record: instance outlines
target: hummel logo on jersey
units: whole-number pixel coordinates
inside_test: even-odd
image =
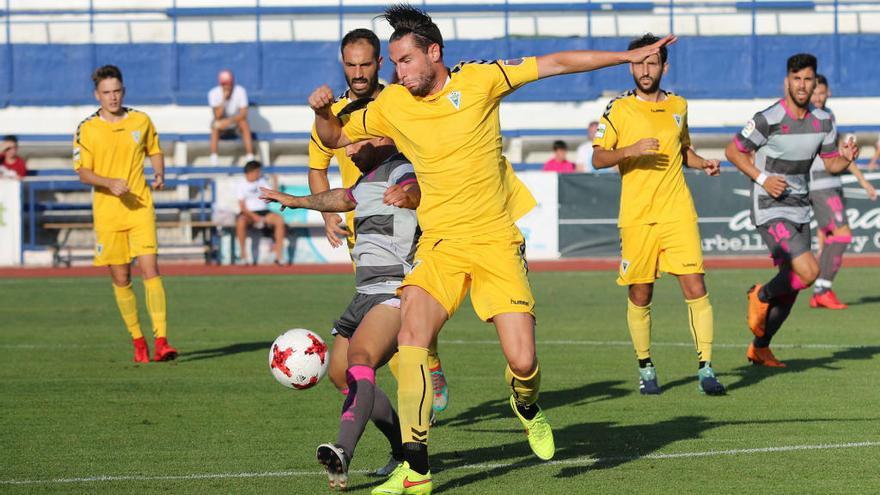
[[[136,130],[131,133],[135,143],[138,144],[140,143],[140,131]]]
[[[511,304],[516,305],[522,305],[527,306],[529,305],[528,301],[523,300],[519,300],[511,299],[510,302]]]
[[[456,90],[449,93],[448,98],[450,102],[451,102],[456,109],[456,110],[460,109],[460,104],[461,96],[460,91]]]
[[[677,114],[673,114],[673,118],[679,128],[680,127],[682,126],[682,119],[681,115]]]
[[[667,110],[660,108],[661,109],[655,108],[650,110],[652,111],[650,112],[655,113],[663,113]]]

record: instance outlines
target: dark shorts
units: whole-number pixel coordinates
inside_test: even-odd
[[[848,220],[846,214],[845,202],[842,188],[830,188],[810,191],[809,195],[817,225],[817,230],[827,233],[831,233],[836,228],[848,226]]]
[[[791,260],[811,250],[812,235],[809,223],[796,223],[783,219],[775,219],[757,227],[763,240],[767,245],[775,265],[790,264]]]
[[[374,307],[381,304],[385,304],[399,308],[399,298],[394,294],[366,294],[356,293],[349,305],[339,319],[334,322],[334,327],[332,331],[332,335],[340,335],[346,338],[351,338],[353,334],[366,314]]]

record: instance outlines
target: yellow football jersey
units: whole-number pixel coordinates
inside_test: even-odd
[[[622,179],[619,220],[618,225],[624,227],[636,225],[697,219],[697,215],[683,173],[683,152],[690,144],[687,121],[687,103],[685,99],[672,93],[666,92],[666,98],[659,102],[647,102],[636,97],[633,90],[612,100],[601,118],[594,141],[594,146],[607,150],[617,149],[629,146],[644,138],[655,138],[659,140],[659,151],[655,154],[625,160],[618,164]]]
[[[498,110],[501,98],[524,84],[536,80],[538,75],[536,58],[521,59],[462,63],[451,70],[445,87],[437,93],[426,97],[415,97],[403,86],[394,84],[385,88],[376,99],[364,109],[354,112],[343,128],[345,134],[352,142],[383,135],[393,139],[398,149],[413,163],[422,193],[421,203],[417,211],[423,235],[428,238],[465,238],[510,228],[514,223],[508,208],[508,188],[502,175],[505,165],[501,150],[502,143]]]
[[[95,230],[104,231],[126,230],[152,216],[154,211],[152,196],[144,174],[144,162],[148,156],[161,154],[158,135],[150,119],[145,113],[127,108],[125,117],[117,122],[111,123],[101,118],[97,111],[80,123],[74,136],[73,149],[74,169],[86,168],[103,177],[125,179],[130,191],[119,198],[105,188],[94,187],[93,214]]]
[[[507,209],[513,221],[517,221],[528,213],[537,205],[537,201],[522,181],[516,175],[511,164],[507,158],[503,156],[504,160],[504,165],[502,169],[503,180],[505,184],[507,201]]]

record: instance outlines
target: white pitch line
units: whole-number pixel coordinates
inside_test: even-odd
[[[768,453],[880,447],[880,442],[872,441],[865,441],[837,444],[794,445],[788,446],[673,453],[668,454],[658,453],[637,456],[619,456],[596,458],[587,456],[570,459],[546,462],[533,461],[535,466],[547,466],[586,465],[610,461],[629,461],[645,459],[658,460]],[[0,485],[38,485],[127,481],[158,481],[248,478],[294,477],[326,475],[324,471],[304,471],[249,472],[235,473],[209,473],[167,476],[121,476],[103,475],[87,477],[34,480],[0,480]],[[510,467],[514,463],[480,463],[451,467],[441,471],[480,470]],[[367,474],[370,470],[353,470],[349,473]]]
[[[107,343],[103,344],[0,344],[0,349],[38,349],[61,348],[67,349],[84,348],[113,348],[121,346]],[[576,345],[606,347],[631,347],[632,343],[628,341],[567,340],[536,340],[539,345]],[[809,344],[783,344],[774,343],[773,348],[778,349],[795,349],[799,348],[814,349],[856,349],[880,346],[880,342],[873,344],[827,344],[823,343]],[[440,345],[497,345],[499,340],[441,340]],[[239,342],[227,341],[190,341],[188,345],[220,347],[226,345],[233,345]],[[694,347],[692,342],[655,342],[651,343],[652,347]],[[714,343],[713,348],[746,348],[748,343]]]

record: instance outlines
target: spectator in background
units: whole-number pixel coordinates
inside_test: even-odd
[[[18,155],[18,140],[16,136],[12,135],[6,135],[3,139],[0,145],[0,157],[2,157],[2,162],[0,162],[0,177],[16,178],[20,180],[24,178],[27,172],[26,167],[25,160]]]
[[[593,143],[598,126],[598,121],[593,121],[588,124],[587,131],[587,140],[579,146],[576,151],[576,158],[575,162],[576,166],[576,171],[581,172],[594,173],[598,171],[592,166]]]
[[[277,184],[270,185],[268,180],[262,175],[261,170],[262,165],[259,161],[251,160],[244,166],[244,176],[238,184],[236,188],[240,211],[236,221],[236,235],[239,242],[240,252],[240,260],[247,264],[256,264],[258,259],[258,246],[253,246],[253,259],[249,260],[245,248],[248,228],[252,227],[261,230],[267,230],[274,235],[275,264],[281,265],[286,230],[286,226],[282,216],[274,212],[269,211],[265,202],[260,199],[260,187],[277,189]]]
[[[211,89],[208,94],[208,100],[213,112],[213,118],[211,129],[210,149],[211,153],[210,159],[212,165],[216,166],[218,161],[217,152],[219,139],[232,139],[240,135],[244,144],[246,155],[245,160],[249,162],[254,160],[252,136],[247,117],[249,104],[246,90],[241,86],[235,84],[233,73],[228,70],[221,70],[218,75],[218,81],[219,85]]]
[[[559,140],[553,142],[553,151],[554,155],[544,164],[543,170],[561,173],[570,173],[575,172],[575,164],[567,160],[567,152],[568,150],[566,142]]]
[[[867,166],[867,169],[872,171],[878,169],[878,161],[880,161],[880,136],[878,136],[877,144],[876,142],[875,147],[875,152],[873,156],[870,160]]]

